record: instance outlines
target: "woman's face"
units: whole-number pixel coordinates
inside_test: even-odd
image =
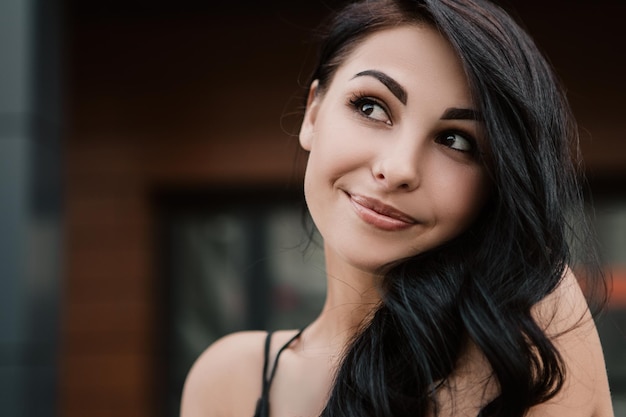
[[[488,179],[479,155],[485,147],[479,116],[474,108],[461,64],[448,42],[430,27],[408,25],[381,31],[369,36],[351,53],[337,70],[330,84],[322,93],[313,82],[300,135],[301,146],[310,152],[305,177],[305,195],[310,212],[324,239],[326,255],[366,271],[373,271],[388,263],[432,249],[455,237],[468,228],[483,206],[489,191]]]

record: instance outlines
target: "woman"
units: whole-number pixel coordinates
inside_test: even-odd
[[[311,82],[299,140],[309,154],[305,179],[305,196],[310,213],[323,238],[327,280],[327,299],[320,316],[303,331],[243,332],[224,337],[207,349],[190,370],[183,393],[181,416],[442,416],[609,416],[613,415],[601,346],[585,299],[569,266],[573,264],[567,237],[580,230],[570,220],[582,209],[570,147],[576,142],[576,128],[566,101],[551,70],[527,35],[500,8],[481,0],[367,0],[348,5],[329,23]]]

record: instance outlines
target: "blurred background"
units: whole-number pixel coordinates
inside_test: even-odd
[[[303,156],[298,152],[296,136],[312,54],[310,32],[336,3],[330,0],[278,1],[107,0],[0,0],[0,414],[7,417],[177,417],[183,378],[197,355],[218,337],[233,330],[305,326],[319,311],[324,293],[323,258],[315,244],[309,245],[301,221]],[[624,110],[626,64],[623,25],[626,3],[620,0],[579,1],[575,0],[511,0],[501,3],[522,20],[562,77],[581,127],[582,147],[594,205],[591,209],[606,269],[615,276],[607,313],[598,318],[618,417],[626,417],[626,120]]]

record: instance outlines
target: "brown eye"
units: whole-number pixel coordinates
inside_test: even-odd
[[[373,115],[372,114],[376,109],[376,108],[375,104],[370,103],[366,103],[361,106],[361,111],[365,114],[369,116]]]
[[[463,152],[473,153],[476,148],[474,140],[470,137],[467,137],[457,132],[446,132],[436,137],[436,142],[455,150]]]
[[[357,112],[369,119],[382,122],[390,125],[391,121],[389,117],[387,112],[383,106],[374,99],[366,97],[360,97],[350,101],[350,102]]]

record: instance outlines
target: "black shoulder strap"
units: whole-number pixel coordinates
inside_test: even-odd
[[[269,392],[269,381],[267,377],[269,362],[269,355],[271,340],[272,333],[271,331],[267,333],[265,342],[264,355],[264,361],[262,379],[262,390],[260,398],[258,399],[255,412],[254,417],[269,417],[269,400],[268,396]]]
[[[269,359],[270,348],[271,342],[272,333],[271,331],[267,333],[265,344],[264,353],[263,379],[262,377],[263,384],[262,387],[262,393],[264,397],[268,390],[269,392],[269,388],[270,380],[267,376],[268,375]]]
[[[269,364],[269,355],[271,340],[272,333],[271,331],[267,333],[265,342],[264,355],[264,361],[262,379],[262,390],[260,398],[258,399],[255,412],[254,417],[269,417],[269,400],[268,396],[269,390],[269,381],[267,377],[267,373]]]
[[[304,329],[301,329],[280,348],[276,355],[271,373],[268,378],[269,358],[272,332],[268,332],[265,343],[264,354],[263,379],[262,380],[262,392],[257,404],[254,416],[257,417],[269,417],[269,390],[277,368],[280,355],[293,341],[299,337]]]
[[[304,329],[301,329],[280,348],[276,356],[271,374],[267,382],[268,382],[268,390],[275,375],[278,365],[278,361],[281,354],[284,350],[290,346],[292,342],[298,338],[301,334],[303,330]],[[269,349],[268,345],[266,345],[266,349]]]

